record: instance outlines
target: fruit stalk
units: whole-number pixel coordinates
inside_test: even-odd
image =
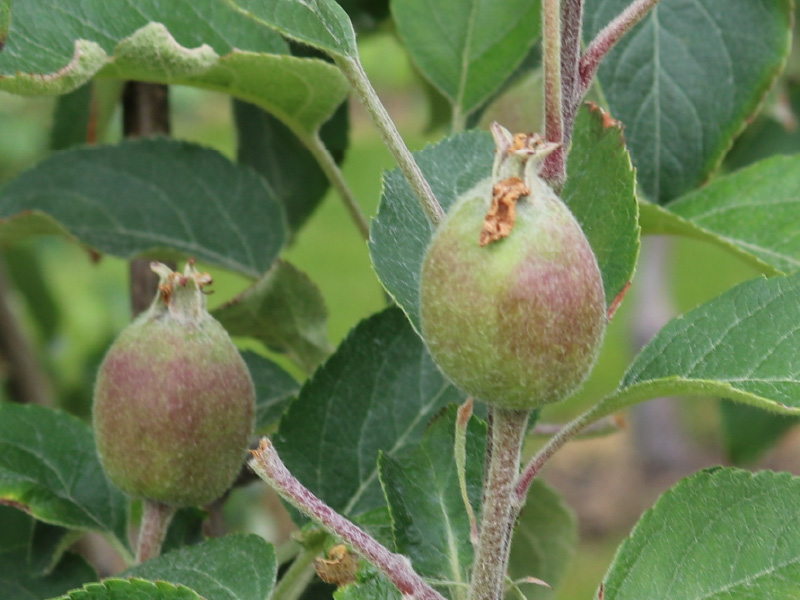
[[[142,503],[142,516],[136,555],[136,564],[140,564],[159,555],[170,523],[176,511],[176,508],[159,502],[145,499]]]
[[[484,488],[484,495],[479,542],[473,568],[473,575],[468,600],[497,600],[502,598],[513,530],[519,506],[513,490],[519,472],[520,456],[530,412],[496,407],[492,407],[492,431],[490,463]]]

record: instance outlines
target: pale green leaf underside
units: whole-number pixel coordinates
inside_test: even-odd
[[[494,93],[522,61],[530,48],[540,35],[540,0],[440,0],[436,2],[425,0],[392,0],[392,10],[399,34],[407,50],[422,72],[453,104],[455,112],[464,115],[468,114]]]
[[[93,0],[80,0],[56,7],[53,0],[32,0],[16,5],[7,47],[0,54],[0,89],[21,94],[63,94],[81,85],[94,76],[188,85],[225,92],[258,105],[274,114],[297,133],[312,134],[328,119],[347,94],[347,83],[336,68],[319,60],[286,56],[287,46],[277,35],[252,22],[221,2],[184,0],[148,7],[117,1],[113,19],[108,16],[109,4]]]
[[[361,322],[348,336],[333,355],[317,370],[285,413],[274,441],[286,465],[299,480],[336,510],[347,515],[355,515],[385,505],[379,482],[377,461],[379,453],[394,455],[403,448],[418,443],[431,416],[448,403],[463,401],[463,395],[444,379],[427,353],[422,342],[399,309],[391,308]]]
[[[790,47],[791,0],[682,0],[660,2],[644,20],[618,43],[601,65],[598,76],[613,116],[624,123],[626,136],[642,191],[649,199],[662,202],[675,198],[702,183],[718,164],[749,116],[753,114],[782,67]],[[585,40],[589,40],[629,4],[631,0],[587,0],[584,26]]]
[[[750,600],[755,599],[794,600],[800,587],[800,522],[796,517],[797,499],[800,495],[800,479],[785,473],[762,472],[754,475],[734,468],[701,472],[682,481],[658,500],[654,507],[642,517],[630,537],[620,548],[604,580],[606,600]]]
[[[515,527],[509,563],[509,575],[514,581],[532,576],[543,580],[556,590],[566,571],[577,545],[578,536],[576,519],[559,494],[537,478],[529,490],[524,507]],[[554,595],[552,590],[536,584],[521,584],[520,589],[528,600],[545,600],[552,599]]]
[[[159,250],[176,252],[255,278],[269,268],[284,245],[286,230],[282,207],[265,181],[249,169],[235,165],[215,151],[191,144],[165,139],[123,141],[117,146],[80,148],[55,154],[0,189],[0,236],[9,239],[34,233],[65,233],[100,251],[124,258]]]
[[[277,566],[273,547],[257,535],[232,535],[220,538],[212,538],[198,545],[188,546],[165,554],[127,570],[122,576],[167,582],[188,587],[206,599],[221,600],[267,600],[271,594],[276,578]]]
[[[254,284],[228,303],[213,311],[213,316],[222,323],[231,335],[252,337],[259,340],[272,350],[285,353],[307,371],[311,371],[330,354],[331,348],[327,336],[327,310],[320,291],[307,275],[285,261],[278,261]]]
[[[239,12],[255,22],[279,32],[289,38],[312,46],[329,54],[353,57],[357,55],[355,33],[347,13],[333,0],[224,0],[228,4],[237,8]]]
[[[436,419],[425,433],[420,443],[393,456],[382,455],[380,461],[380,477],[392,519],[396,551],[410,559],[416,571],[424,577],[467,585],[469,581],[469,570],[473,560],[473,548],[470,539],[470,524],[459,484],[454,454],[454,438],[456,418],[456,406],[450,406],[445,413]],[[466,480],[468,496],[476,513],[480,515],[480,506],[486,444],[486,425],[474,417],[468,425],[466,443]],[[451,597],[458,597],[456,586],[451,588]]]
[[[209,600],[203,598],[195,592],[185,586],[177,586],[163,581],[153,582],[140,579],[123,579],[115,578],[106,580],[100,583],[93,583],[85,585],[82,589],[72,591],[54,600]]]
[[[597,418],[638,402],[661,396],[699,396],[722,397],[787,414],[800,414],[800,354],[796,351],[800,344],[800,274],[784,277],[760,278],[741,284],[709,302],[669,322],[639,354],[625,375],[619,389],[600,402],[592,411],[592,417]]]
[[[23,508],[39,520],[69,528],[96,531],[113,537],[119,547],[127,548],[127,498],[106,479],[98,459],[91,429],[79,420],[65,413],[37,406],[0,402],[0,502],[13,504]]]

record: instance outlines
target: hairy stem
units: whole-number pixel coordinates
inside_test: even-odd
[[[497,600],[503,598],[505,579],[514,524],[519,509],[514,492],[514,487],[519,471],[520,455],[529,416],[529,412],[494,407],[492,411],[492,431],[490,463],[484,488],[484,496],[478,546],[474,564],[469,600]]]
[[[555,190],[559,191],[566,177],[564,137],[563,104],[561,66],[561,0],[543,0],[543,54],[544,75],[545,135],[547,141],[561,145],[546,158],[541,175]]]
[[[345,179],[341,170],[319,136],[315,135],[304,137],[304,143],[312,154],[330,182],[341,198],[350,217],[361,235],[365,240],[369,240],[369,224]]]
[[[524,502],[528,491],[534,479],[544,464],[565,444],[589,425],[599,419],[609,414],[602,402],[583,414],[582,414],[559,430],[537,454],[525,466],[516,482],[514,492],[517,504],[521,506]]]
[[[135,563],[140,564],[159,555],[170,523],[176,511],[176,508],[155,501],[144,499],[142,503],[142,515]]]
[[[630,5],[602,30],[598,33],[594,40],[590,43],[580,63],[580,93],[581,97],[587,92],[595,76],[602,60],[620,39],[635,25],[657,4],[660,0],[634,0]]]
[[[319,539],[303,549],[296,557],[274,588],[272,599],[277,600],[295,600],[300,597],[315,573],[313,562],[315,558],[324,549],[325,535],[321,535]]]
[[[337,55],[332,57],[349,81],[354,91],[377,127],[383,141],[392,153],[420,203],[429,220],[436,226],[444,219],[444,212],[435,197],[428,183],[402,139],[393,122],[368,79],[358,58]]]
[[[563,133],[563,146],[569,149],[576,113],[582,97],[581,90],[579,69],[581,56],[582,20],[584,0],[562,0],[561,9],[561,73],[562,95]]]
[[[330,532],[338,536],[386,575],[403,594],[412,596],[417,600],[445,600],[444,597],[422,580],[420,576],[414,572],[406,558],[387,549],[361,529],[327,505],[304,486],[291,474],[282,462],[276,450],[268,439],[262,438],[259,448],[252,452],[253,456],[249,464],[254,471],[277,491],[283,498]]]

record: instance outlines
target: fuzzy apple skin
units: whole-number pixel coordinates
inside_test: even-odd
[[[585,380],[594,365],[606,326],[604,291],[597,261],[582,230],[566,206],[545,184],[517,203],[516,223],[509,236],[482,248],[478,242],[484,218],[491,202],[491,189],[486,182],[460,198],[436,232],[424,260],[421,281],[421,330],[432,357],[447,377],[467,393],[491,405],[518,410],[531,409],[566,398]]]
[[[168,310],[156,315],[145,313],[125,329],[109,350],[99,370],[94,399],[94,424],[99,455],[108,478],[128,494],[175,506],[191,506],[207,504],[222,495],[231,485],[241,468],[254,426],[254,388],[247,367],[223,327],[204,310],[189,321],[172,318]]]

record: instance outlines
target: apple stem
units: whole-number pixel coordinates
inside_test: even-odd
[[[481,523],[479,531],[479,541],[473,568],[473,575],[468,600],[496,600],[503,597],[513,529],[521,504],[515,495],[514,487],[519,473],[520,457],[530,412],[494,407],[491,411],[492,416],[491,437],[488,446],[491,450],[484,489]]]
[[[140,564],[159,555],[170,523],[176,511],[174,507],[152,500],[144,499],[142,503],[142,515],[136,557],[136,564]]]

